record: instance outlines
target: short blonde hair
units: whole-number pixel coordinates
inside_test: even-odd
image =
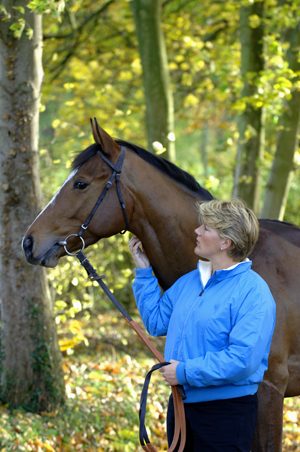
[[[200,224],[205,224],[210,227],[217,230],[220,237],[224,239],[228,238],[232,241],[232,245],[228,251],[228,255],[235,260],[240,261],[244,260],[252,251],[258,239],[259,231],[259,224],[257,218],[251,209],[250,209],[240,200],[225,201],[213,200],[211,201],[198,203],[197,205],[199,216]]]

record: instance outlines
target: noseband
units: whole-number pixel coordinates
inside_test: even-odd
[[[85,246],[85,242],[83,238],[83,234],[88,228],[96,212],[103,201],[110,188],[112,187],[114,181],[115,181],[116,191],[118,199],[120,205],[124,220],[125,225],[125,229],[121,230],[120,233],[123,234],[129,229],[129,223],[124,199],[122,195],[120,184],[120,179],[123,165],[125,157],[125,147],[121,147],[121,151],[117,161],[114,165],[104,154],[99,148],[97,151],[97,153],[102,160],[111,168],[112,172],[97,200],[93,208],[88,216],[81,226],[80,231],[76,234],[69,234],[65,239],[59,243],[63,245],[65,250],[68,255],[76,255],[78,252],[74,253],[68,250],[67,245],[68,240],[72,237],[78,237],[81,241],[81,252]]]

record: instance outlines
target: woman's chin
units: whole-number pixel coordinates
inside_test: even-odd
[[[200,256],[201,251],[200,250],[199,246],[197,244],[194,249],[194,253],[196,256]]]

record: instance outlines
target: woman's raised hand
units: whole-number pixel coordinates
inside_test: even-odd
[[[145,268],[150,267],[150,263],[148,258],[143,249],[141,241],[135,236],[133,236],[129,241],[129,249],[133,258],[136,267],[139,268]]]

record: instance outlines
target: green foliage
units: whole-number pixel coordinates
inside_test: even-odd
[[[40,14],[51,14],[55,17],[58,18],[65,8],[65,1],[63,0],[32,0],[28,2],[27,7],[34,12]]]
[[[84,333],[83,324],[87,323],[92,320],[94,316],[111,310],[115,310],[110,301],[101,290],[96,282],[92,282],[88,279],[85,271],[76,258],[67,257],[54,269],[48,272],[51,291],[55,306],[55,314],[60,348],[68,354],[73,354],[75,348],[81,344],[89,346],[89,339]],[[105,281],[116,297],[130,313],[135,312],[135,305],[131,289],[131,282],[133,278],[131,267],[133,267],[129,254],[127,245],[128,239],[127,233],[125,236],[113,237],[94,246],[87,252],[88,257],[100,275],[105,275]]]
[[[12,6],[8,10],[4,5],[0,5],[0,21],[9,23],[9,29],[15,39],[19,39],[23,36],[24,30],[28,39],[32,39],[33,33],[33,29],[27,24],[29,12],[40,14],[50,14],[58,20],[65,7],[65,0],[33,0],[28,2],[24,0],[22,5],[16,6]]]
[[[248,105],[255,108],[264,107],[265,141],[262,173],[264,186],[273,159],[282,109],[294,90],[299,88],[298,73],[287,65],[287,31],[298,23],[299,0],[288,2],[265,1],[264,36],[265,68],[252,79],[256,87],[253,96],[241,97],[242,87],[240,72],[239,15],[241,5],[247,6],[250,2],[224,2],[171,0],[163,3],[162,18],[168,53],[169,66],[175,99],[178,164],[184,167],[186,158],[194,161],[195,174],[201,183],[216,186],[217,180],[220,191],[214,192],[215,196],[231,197],[238,135],[236,124],[239,116]],[[97,2],[72,0],[67,2],[50,0],[33,0],[26,3],[32,12],[44,13],[44,56],[45,82],[43,86],[41,128],[44,165],[51,161],[63,180],[64,166],[68,167],[73,154],[91,143],[91,135],[87,118],[97,116],[101,124],[114,135],[143,145],[147,142],[143,122],[145,104],[142,84],[141,69],[130,2],[118,2],[111,0]],[[16,17],[15,33],[22,33],[23,7],[13,11]],[[210,137],[206,152],[198,152],[205,129]],[[2,20],[8,20],[11,14],[2,6],[0,12]],[[250,20],[253,28],[258,27],[258,19],[254,14]],[[44,176],[47,186],[53,185],[50,173]],[[285,219],[290,219],[289,208],[293,203],[289,200]],[[192,136],[193,147],[187,147]]]
[[[240,46],[238,36],[240,2],[183,2],[174,0],[165,4],[162,17],[167,46],[170,71],[175,99],[178,164],[182,166],[187,158],[194,160],[200,183],[205,184],[208,176],[218,180],[222,195],[230,198],[233,181],[232,177],[235,163],[238,133],[236,125],[239,114],[249,105],[255,108],[265,106],[265,136],[264,181],[267,176],[273,158],[280,116],[285,101],[298,86],[297,75],[287,64],[286,54],[288,50],[285,34],[288,27],[294,26],[297,16],[297,0],[288,4],[278,4],[272,0],[266,2],[267,13],[264,19],[265,36],[264,40],[265,56],[265,69],[253,79],[257,89],[252,96],[241,97],[242,85],[240,75]],[[44,89],[43,101],[46,111],[42,114],[45,119],[50,109],[53,113],[51,121],[47,120],[47,130],[52,139],[51,148],[47,143],[47,152],[54,155],[59,148],[60,156],[90,144],[89,116],[97,116],[103,126],[116,136],[141,144],[146,143],[145,131],[142,126],[144,111],[141,70],[129,1],[123,3],[103,1],[96,5],[85,0],[83,4],[76,1],[68,4],[59,24],[48,17],[45,23],[45,53],[46,81]],[[207,168],[203,168],[203,156],[198,151],[203,133],[206,128],[210,136],[207,151]],[[252,28],[257,26],[257,17],[251,17]],[[193,135],[193,147],[188,147],[189,137]],[[226,191],[222,190],[225,182]]]
[[[11,18],[11,14],[7,11],[6,7],[2,4],[0,6],[0,21],[4,22],[8,22],[10,19]]]
[[[25,28],[25,19],[23,18],[19,18],[9,27],[12,32],[13,32],[13,36],[18,39],[21,38],[22,35]]]

